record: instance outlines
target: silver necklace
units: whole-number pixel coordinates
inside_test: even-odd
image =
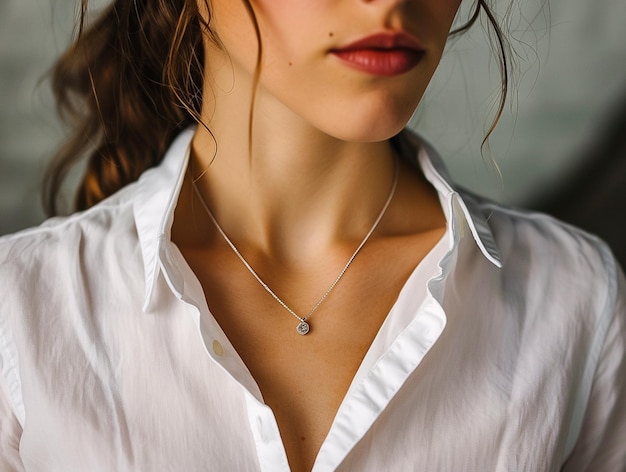
[[[212,213],[199,190],[195,179],[193,182],[193,186],[202,205],[218,231],[233,251],[248,270],[265,290],[288,312],[298,320],[296,328],[297,333],[301,335],[305,335],[310,332],[310,325],[307,321],[311,316],[328,296],[343,276],[357,255],[366,243],[375,230],[382,219],[394,195],[397,186],[399,170],[398,160],[396,158],[395,162],[393,183],[387,198],[378,216],[372,226],[333,282],[322,296],[309,311],[306,316],[301,317],[293,310],[279,297],[274,292],[260,277],[257,273],[245,259],[221,227]]]

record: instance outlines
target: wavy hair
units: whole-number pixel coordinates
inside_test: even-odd
[[[167,148],[178,133],[189,125],[202,122],[200,116],[203,93],[204,48],[203,41],[206,35],[218,42],[211,30],[210,6],[206,1],[206,12],[200,11],[196,0],[116,0],[88,25],[88,0],[81,0],[76,36],[69,48],[58,60],[51,71],[52,87],[60,116],[71,129],[68,137],[51,162],[44,177],[42,197],[46,213],[51,216],[59,213],[58,202],[63,184],[72,168],[86,159],[86,166],[74,197],[74,210],[82,210],[90,207],[137,179],[145,170],[158,164]],[[506,38],[487,0],[476,0],[469,21],[450,33],[454,35],[469,30],[484,13],[495,38],[502,79],[502,86],[499,107],[485,139],[491,134],[503,110],[508,90],[509,72]],[[253,22],[259,46],[256,75],[258,81],[262,52],[258,26],[250,0],[242,0]]]

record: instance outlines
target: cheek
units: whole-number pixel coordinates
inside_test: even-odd
[[[449,34],[452,24],[460,5],[461,1],[457,0],[451,1],[441,1],[439,2],[431,0],[426,7],[428,11],[425,17],[429,19],[428,24],[423,24],[422,26],[429,29],[430,37],[438,44],[438,49],[443,50]]]
[[[462,2],[461,0],[442,0],[438,1],[434,0],[428,0],[433,12],[446,23],[451,24]]]
[[[211,27],[221,42],[224,49],[232,60],[244,66],[246,69],[253,70],[256,63],[257,51],[257,40],[253,23],[250,17],[243,0],[211,0]],[[216,46],[212,48],[214,56],[220,56],[224,51],[219,52],[220,47]]]
[[[329,28],[328,22],[324,19],[332,16],[331,11],[326,4],[328,0],[265,0],[255,4],[256,17],[261,31],[263,46],[263,52],[268,64],[281,57],[293,60],[305,59],[315,52],[324,48],[325,44],[324,32]]]

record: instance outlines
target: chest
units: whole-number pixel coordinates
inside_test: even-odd
[[[265,402],[273,410],[292,470],[310,470],[339,408],[362,361],[406,280],[424,255],[423,253],[401,254],[389,259],[389,247],[372,246],[368,251],[364,251],[308,318],[310,332],[302,337],[296,330],[299,320],[276,300],[229,251],[201,255],[188,253],[186,258],[192,262],[192,267],[204,290],[210,310],[257,383]],[[268,285],[274,294],[299,316],[303,318],[327,291],[341,265],[312,272],[279,270],[269,271]]]

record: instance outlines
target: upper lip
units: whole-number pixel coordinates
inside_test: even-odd
[[[402,48],[423,51],[424,47],[416,38],[405,32],[383,32],[370,35],[359,39],[346,45],[334,49],[334,51],[349,51],[367,49],[397,49]]]

